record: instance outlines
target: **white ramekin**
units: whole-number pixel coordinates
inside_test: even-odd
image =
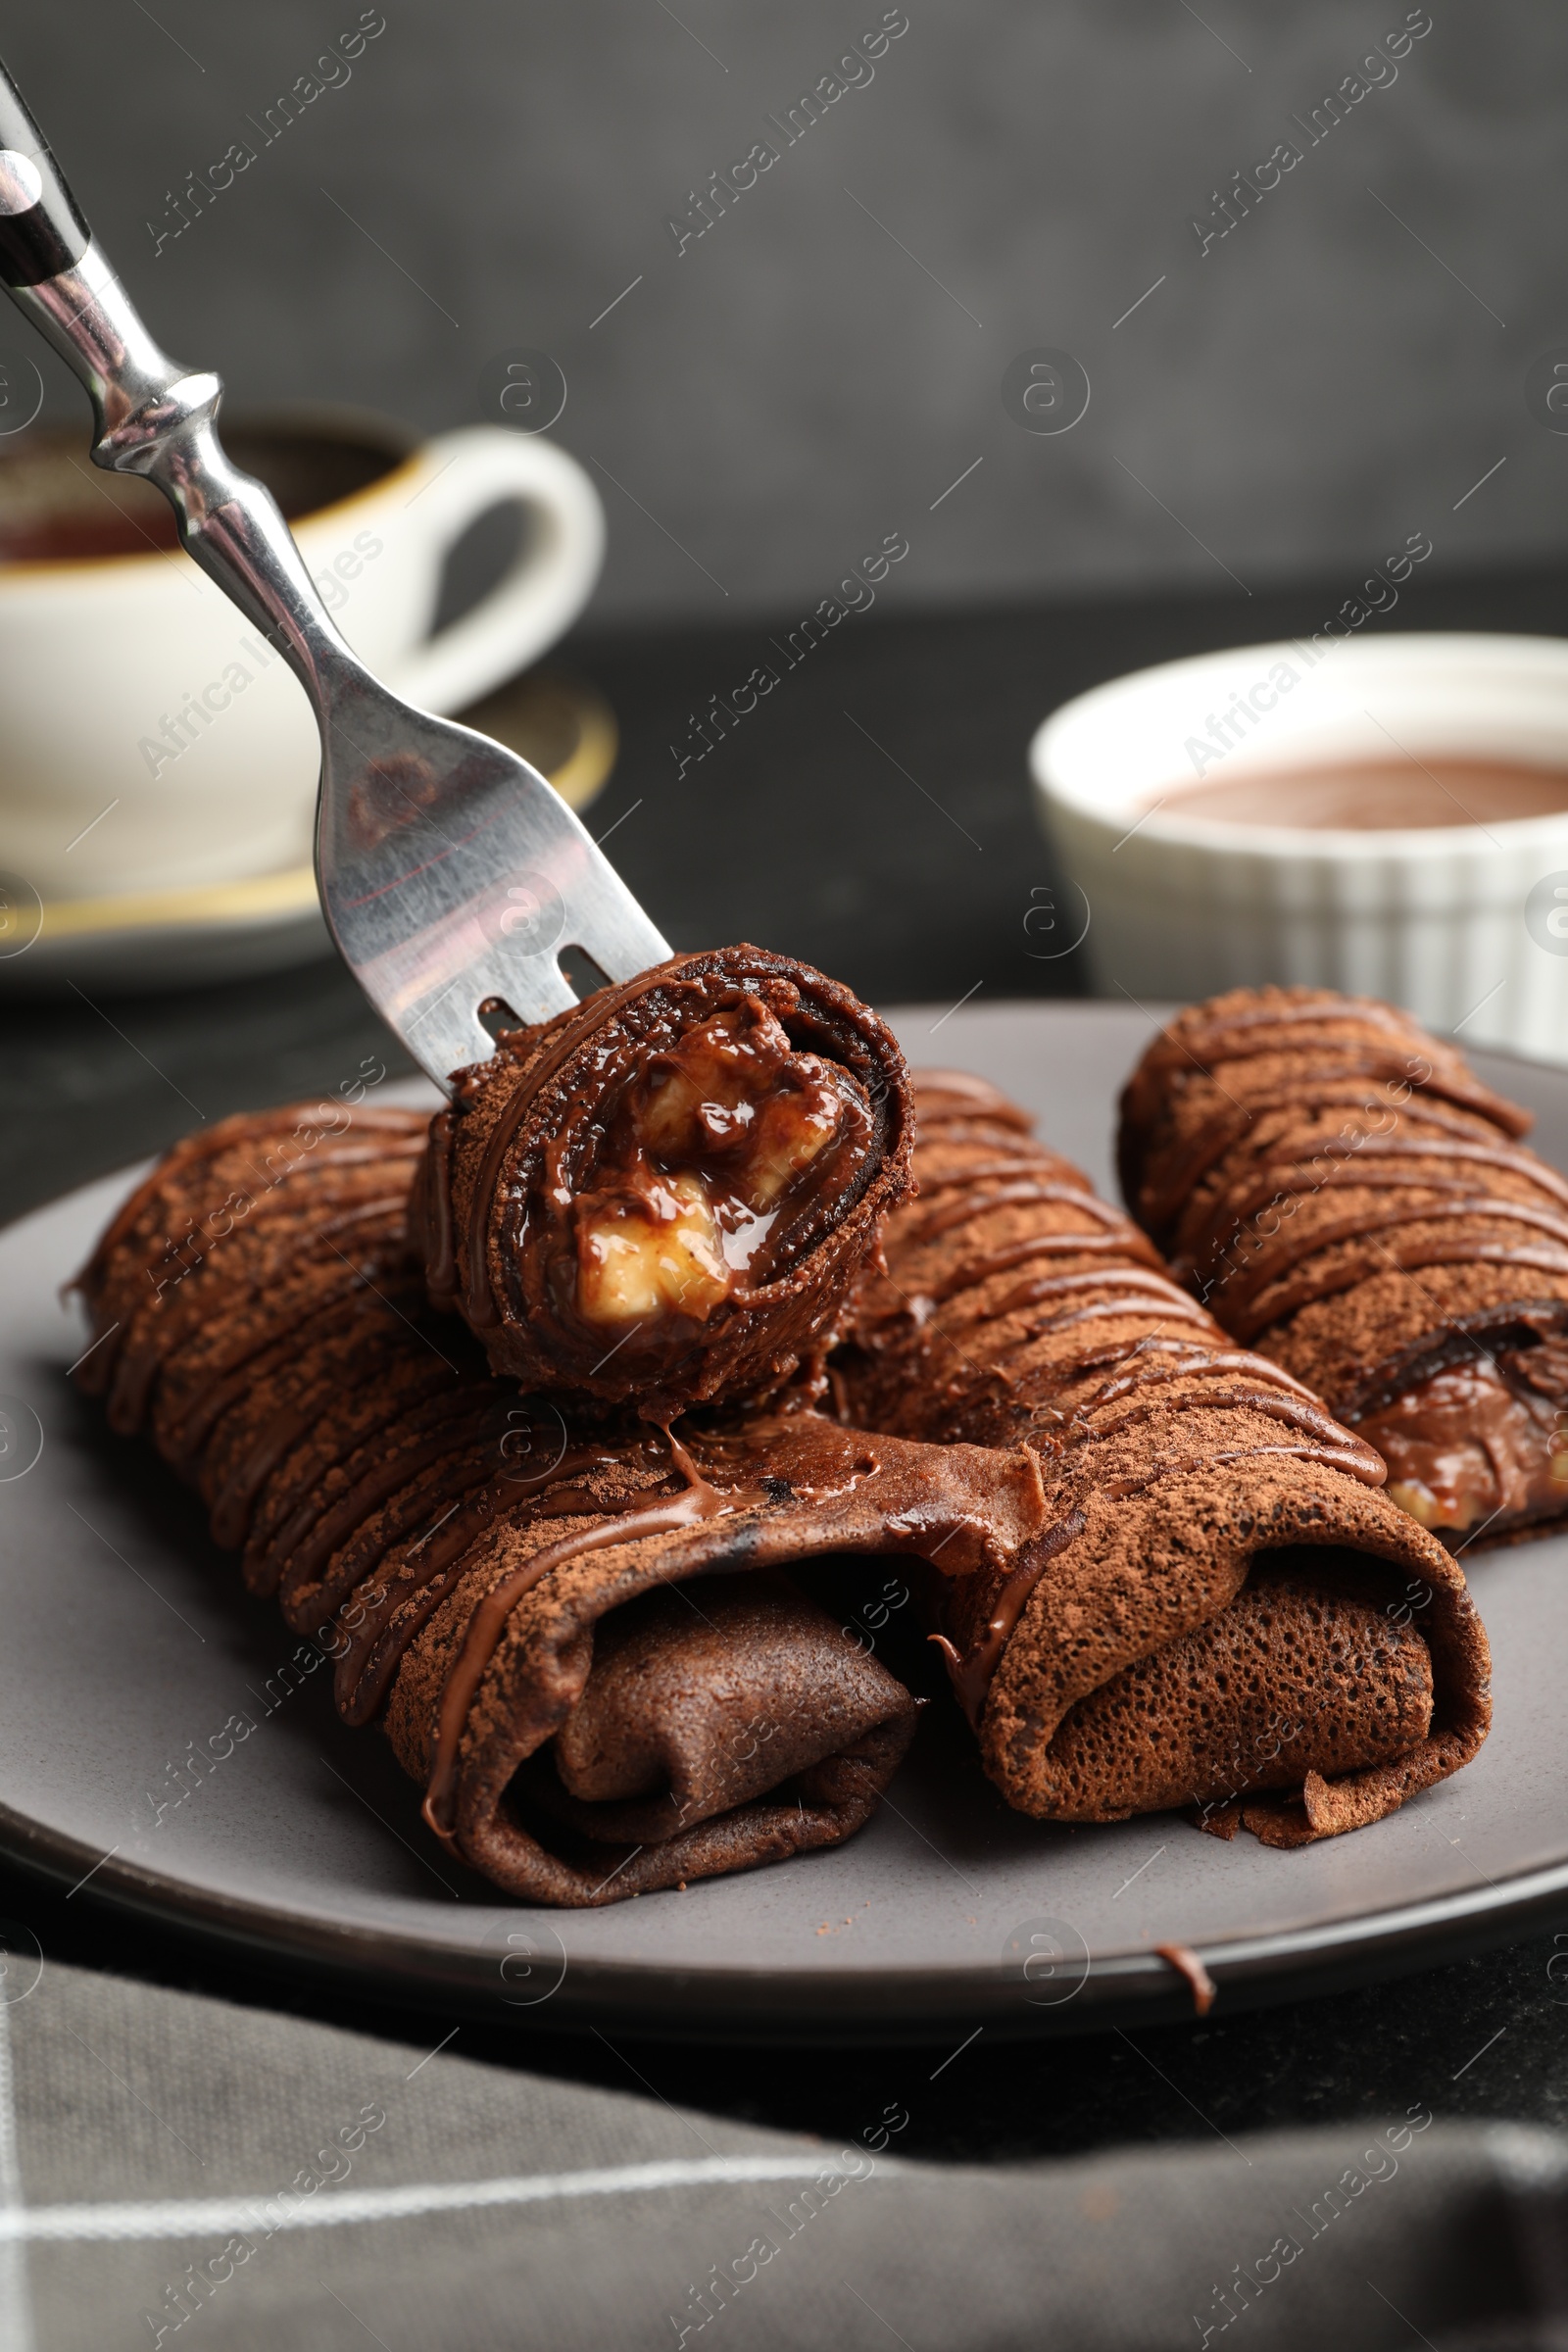
[[[1416,830],[1285,829],[1182,817],[1183,785],[1347,760],[1479,756],[1568,768],[1568,643],[1546,638],[1437,633],[1256,645],[1164,664],[1100,686],[1059,709],[1035,734],[1029,754],[1040,812],[1066,878],[1087,900],[1087,948],[1100,993],[1188,999],[1267,981],[1324,986],[1396,1000],[1436,1030],[1547,1058],[1568,1060],[1568,815]]]

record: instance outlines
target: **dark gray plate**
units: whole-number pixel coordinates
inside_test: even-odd
[[[292,1690],[282,1672],[296,1648],[272,1609],[243,1596],[232,1563],[208,1544],[196,1507],[139,1443],[114,1441],[62,1377],[81,1348],[77,1315],[56,1297],[126,1187],[122,1176],[76,1193],[0,1236],[0,1383],[15,1435],[0,1489],[0,1847],[95,1896],[252,1948],[283,1965],[344,1972],[394,1994],[556,2025],[596,2021],[689,2034],[900,2036],[951,2029],[1070,2031],[1183,2010],[1188,1995],[1152,1946],[1178,1940],[1200,1951],[1228,2005],[1290,1996],[1447,1957],[1568,1914],[1567,1537],[1483,1555],[1473,1574],[1495,1658],[1496,1728],[1476,1765],[1385,1823],[1292,1854],[1206,1838],[1174,1815],[1066,1832],[1010,1815],[978,1771],[960,1727],[929,1720],[883,1811],[845,1848],[592,1914],[509,1906],[452,1863],[419,1826],[416,1793],[378,1736],[340,1726],[321,1671]],[[910,1057],[983,1071],[1038,1111],[1043,1131],[1108,1190],[1113,1095],[1152,1025],[1141,1010],[1091,1004],[909,1011],[895,1018]],[[1493,1081],[1537,1108],[1546,1154],[1568,1166],[1568,1073],[1479,1055]],[[186,1761],[239,1714],[257,1728],[203,1775]]]

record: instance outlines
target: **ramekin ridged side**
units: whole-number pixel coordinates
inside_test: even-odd
[[[1568,811],[1536,818],[1392,831],[1289,828],[1199,820],[1179,813],[1183,784],[1362,759],[1492,757],[1568,770],[1568,644],[1544,638],[1437,634],[1252,646],[1144,670],[1076,698],[1040,727],[1029,750],[1038,807],[1064,877],[1088,900],[1090,967],[1101,994],[1186,999],[1270,981],[1330,987],[1396,1000],[1433,1028],[1545,1058],[1568,1058]]]

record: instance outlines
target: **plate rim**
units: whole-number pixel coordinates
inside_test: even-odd
[[[95,1907],[134,1914],[221,1949],[263,1955],[299,1975],[349,1982],[366,1997],[417,2007],[434,2000],[504,2024],[586,2033],[602,2019],[654,2037],[733,2042],[912,2042],[975,2022],[1009,2039],[1060,2036],[1194,2018],[1195,1999],[1178,1971],[1152,1948],[1092,1958],[1076,1991],[1053,2003],[1030,1998],[1023,1971],[999,1963],[934,1968],[890,1965],[875,1972],[805,1972],[568,1958],[552,1993],[521,2003],[485,1987],[500,1972],[495,1955],[350,1922],[335,1927],[248,1897],[200,1887],[48,1828],[0,1800],[0,1856],[37,1877],[83,1892],[90,1882]],[[1467,1954],[1568,1916],[1568,1859],[1473,1888],[1303,1927],[1194,1944],[1226,2014],[1327,1993]],[[549,1930],[552,1908],[517,1905],[518,1921]]]

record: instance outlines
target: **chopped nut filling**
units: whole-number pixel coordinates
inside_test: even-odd
[[[714,1014],[670,1051],[656,1054],[622,1099],[605,1141],[596,1184],[576,1199],[576,1311],[584,1320],[612,1327],[679,1314],[702,1323],[750,1280],[768,1279],[772,1247],[820,1194],[853,1177],[866,1152],[871,1128],[861,1090],[846,1072],[811,1053],[797,1052],[781,1022],[754,998]]]

